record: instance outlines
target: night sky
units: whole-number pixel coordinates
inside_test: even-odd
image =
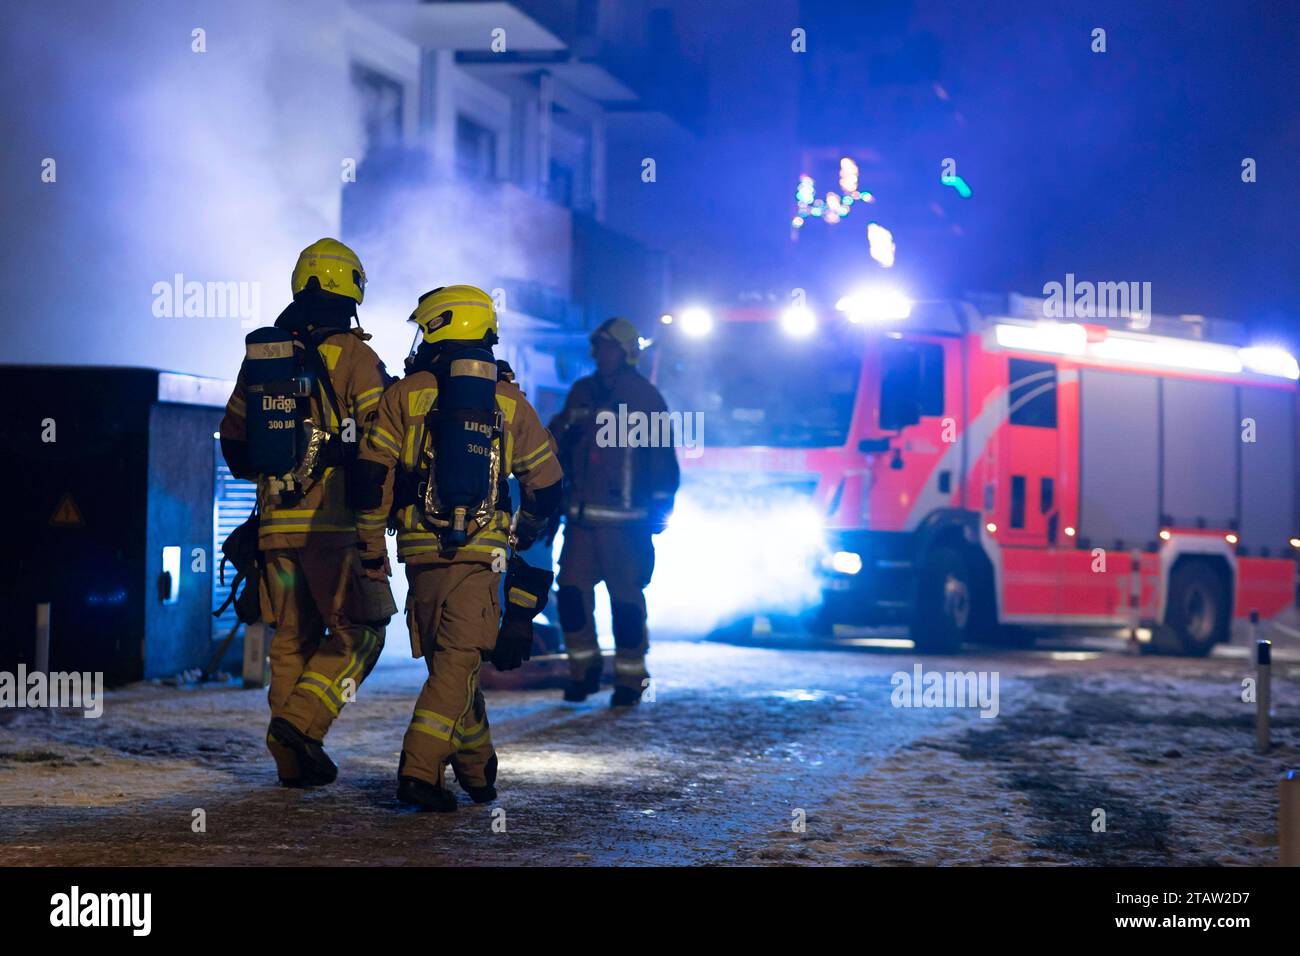
[[[878,193],[877,213],[899,238],[898,274],[921,295],[972,289],[1033,294],[1069,273],[1096,281],[1150,281],[1156,312],[1209,314],[1248,322],[1260,334],[1300,330],[1300,108],[1300,4],[1280,2],[1026,2],[853,4],[810,0],[801,4],[751,4],[751,23],[741,31],[723,3],[712,20],[692,20],[685,32],[704,42],[713,107],[704,125],[705,145],[717,190],[714,257],[699,264],[712,291],[734,277],[757,287],[777,273],[789,284],[834,284],[848,246],[862,254],[861,223],[841,222],[835,243],[818,236],[792,257],[787,226],[802,155],[811,150],[877,153],[877,167],[863,166],[863,186]],[[964,201],[938,182],[940,161],[951,156],[975,194]],[[789,53],[790,19],[808,30],[808,53]],[[1257,162],[1257,183],[1243,183],[1241,162],[1248,156]],[[1093,28],[1106,29],[1106,53],[1091,52]],[[793,94],[793,117],[783,123],[783,103]],[[816,265],[835,259],[830,278]],[[821,166],[820,191],[831,167]]]

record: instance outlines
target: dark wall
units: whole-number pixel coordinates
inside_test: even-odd
[[[158,372],[146,369],[0,366],[0,378],[22,399],[14,416],[0,416],[0,443],[7,455],[0,474],[8,516],[0,547],[0,670],[33,663],[35,608],[41,601],[51,603],[50,667],[57,671],[101,671],[111,686],[203,666],[211,652],[214,433],[222,415],[220,408],[158,403]],[[163,549],[168,544],[182,548],[179,603],[163,606],[158,595]],[[51,521],[65,496],[70,496],[80,520],[66,525]],[[194,548],[204,548],[204,571],[192,572]],[[42,441],[46,420],[53,420],[55,441]]]
[[[35,604],[51,602],[51,669],[103,671],[111,683],[138,678],[142,666],[143,598],[140,588],[145,528],[145,474],[149,404],[156,395],[157,373],[146,370],[11,366],[0,369],[7,388],[22,398],[14,415],[0,416],[0,440],[6,452],[4,479],[9,528],[0,537],[0,573],[3,577],[3,630],[0,634],[0,665],[8,668],[33,661]],[[64,495],[70,495],[82,519],[79,525],[57,526],[50,522]],[[41,441],[46,419],[54,421],[54,442]]]

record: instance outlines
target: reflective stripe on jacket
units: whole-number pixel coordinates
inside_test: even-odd
[[[326,466],[317,479],[308,484],[299,500],[272,508],[269,480],[264,476],[257,481],[257,497],[261,513],[259,543],[262,550],[298,548],[308,546],[335,546],[354,543],[358,536],[355,516],[348,504],[345,468]],[[317,346],[345,417],[353,420],[354,441],[360,442],[381,400],[385,384],[384,365],[374,351],[367,345],[359,328],[333,335]],[[222,438],[247,440],[245,381],[242,368],[219,428]],[[318,383],[310,405],[310,417],[332,435],[340,435],[340,423],[322,385]]]
[[[437,378],[431,371],[416,371],[387,389],[359,450],[360,460],[375,462],[387,469],[380,506],[358,514],[358,529],[368,554],[383,551],[383,534],[393,502],[394,474],[399,470],[406,476],[414,476],[426,438],[425,417],[438,398]],[[559,482],[562,475],[551,437],[520,389],[511,382],[497,381],[496,402],[504,423],[502,473],[515,475],[526,492]],[[499,509],[489,523],[452,554],[441,554],[437,535],[424,526],[419,504],[408,504],[398,512],[397,548],[399,561],[417,564],[469,560],[491,563],[495,553],[507,547],[510,515]]]

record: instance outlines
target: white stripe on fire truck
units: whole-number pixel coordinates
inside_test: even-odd
[[[961,474],[962,447],[964,442],[967,450],[966,466],[971,469],[985,453],[989,442],[1009,416],[1007,388],[1000,388],[988,397],[980,411],[971,421],[959,440],[950,445],[932,471],[932,477],[946,470],[963,483],[967,476]],[[913,531],[932,510],[948,506],[951,497],[938,491],[937,480],[927,479],[926,485],[917,497],[908,516],[904,530]],[[1076,382],[1079,374],[1076,369],[1057,369],[1057,385]],[[971,510],[982,511],[983,501],[967,504]]]

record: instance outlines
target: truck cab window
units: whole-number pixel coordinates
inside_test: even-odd
[[[938,416],[944,413],[944,359],[942,346],[938,344],[890,341],[882,350],[881,367],[880,428],[886,431],[895,431],[918,422],[922,416]]]
[[[1054,363],[1011,358],[1008,362],[1009,382],[1009,424],[1048,428],[1057,428],[1057,371]]]

